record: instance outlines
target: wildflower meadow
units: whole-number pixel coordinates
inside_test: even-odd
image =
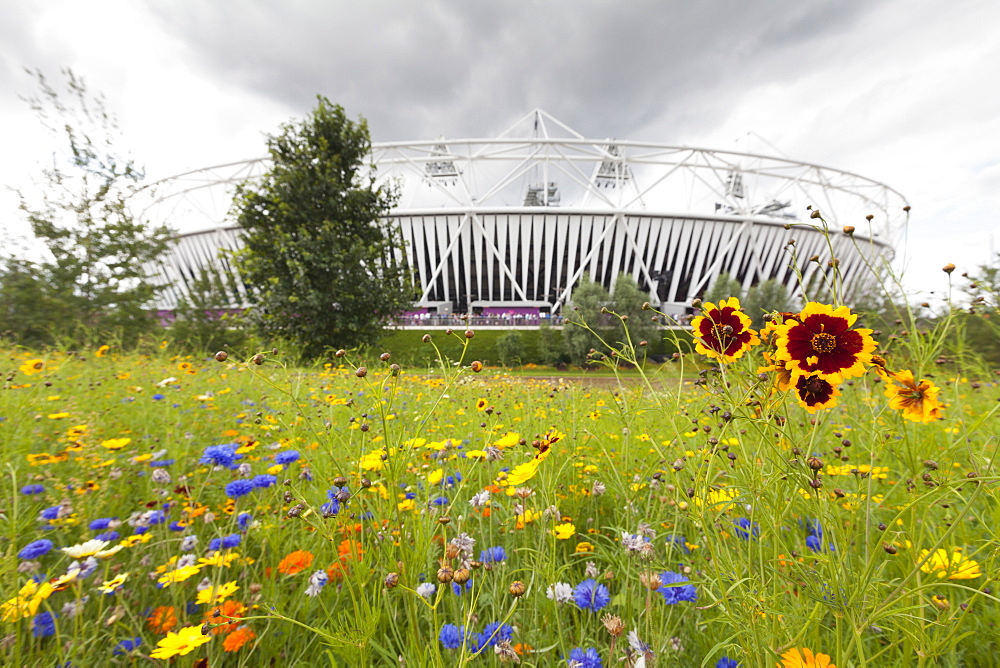
[[[471,359],[474,331],[428,334],[423,345],[434,348],[449,335],[462,340],[462,356],[418,369],[395,363],[391,350],[366,357],[341,351],[311,368],[284,363],[281,350],[218,353],[214,359],[171,354],[170,347],[128,353],[109,346],[72,352],[5,350],[0,424],[4,463],[0,520],[0,664],[20,666],[97,666],[170,664],[180,666],[455,666],[509,663],[531,666],[992,666],[1000,649],[997,585],[1000,509],[996,470],[998,386],[990,371],[942,353],[951,322],[946,317],[927,332],[903,321],[896,332],[876,332],[846,306],[811,300],[795,313],[775,313],[756,331],[737,298],[702,304],[691,326],[695,344],[661,365],[642,360],[643,345],[624,338],[591,355],[608,370],[597,381],[551,375],[527,377]]]

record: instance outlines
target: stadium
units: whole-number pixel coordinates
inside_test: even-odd
[[[794,298],[831,277],[827,259],[835,256],[846,296],[868,288],[874,278],[873,269],[890,260],[906,226],[906,199],[892,188],[856,174],[784,158],[730,150],[715,150],[637,141],[586,138],[542,110],[534,110],[496,138],[373,143],[371,160],[379,183],[393,184],[400,196],[389,217],[400,229],[418,298],[401,324],[422,324],[454,314],[500,317],[529,326],[557,317],[584,276],[611,288],[618,273],[633,276],[652,304],[668,314],[680,317],[723,271],[748,288],[769,278],[783,283]],[[204,269],[214,269],[225,281],[234,309],[245,305],[248,289],[220,249],[235,250],[240,244],[239,230],[228,215],[235,184],[256,178],[270,167],[265,157],[197,170],[159,181],[143,191],[145,219],[183,230],[172,249],[146,271],[164,287],[156,307],[167,312],[175,308]],[[818,209],[829,226],[828,235],[809,214]],[[852,237],[840,232],[845,224],[857,228]]]

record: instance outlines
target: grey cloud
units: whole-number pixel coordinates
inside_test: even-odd
[[[537,105],[589,136],[632,136],[637,128],[649,126],[674,135],[655,139],[683,140],[683,134],[716,122],[750,84],[796,74],[824,55],[814,47],[823,37],[840,34],[865,17],[877,3],[799,2],[783,0],[764,4],[668,2],[429,3],[324,3],[296,2],[267,6],[249,2],[229,3],[149,4],[149,9],[172,35],[190,45],[191,59],[218,76],[305,113],[318,92],[369,119],[375,140],[493,134]]]

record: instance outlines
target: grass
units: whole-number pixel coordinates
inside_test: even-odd
[[[0,534],[1,663],[8,665],[144,665],[159,642],[178,649],[178,630],[209,625],[173,664],[224,666],[294,665],[436,665],[496,664],[507,646],[522,665],[551,666],[597,654],[605,665],[715,666],[725,655],[745,666],[774,666],[784,652],[808,649],[830,655],[837,666],[993,666],[997,650],[998,494],[995,469],[998,387],[986,372],[915,367],[941,389],[942,419],[915,424],[887,406],[886,383],[872,371],[843,383],[837,406],[810,413],[758,375],[761,347],[722,367],[687,355],[665,369],[576,374],[611,379],[596,386],[539,370],[470,369],[471,351],[458,339],[445,355],[460,363],[393,369],[388,361],[343,359],[323,369],[285,368],[280,355],[264,354],[262,363],[154,355],[5,352],[7,382],[0,396],[0,438],[5,456]],[[76,571],[63,550],[99,535],[122,550]],[[19,552],[40,539],[53,542],[47,553],[19,558]],[[236,586],[217,617],[205,600]],[[914,361],[898,346],[888,354],[892,368]],[[260,484],[244,495],[238,482],[257,479]],[[619,343],[619,358],[634,359],[634,350]],[[37,590],[69,573],[52,591]]]

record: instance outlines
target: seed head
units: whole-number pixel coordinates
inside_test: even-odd
[[[386,589],[392,589],[397,586],[399,580],[399,576],[396,572],[391,572],[386,576],[384,581],[384,585]]]
[[[525,594],[527,587],[523,582],[519,581],[515,581],[510,584],[509,588],[509,592],[512,597],[517,598]]]
[[[437,578],[440,583],[445,584],[451,582],[454,578],[454,572],[450,567],[444,566],[439,569],[437,573]]]
[[[224,351],[220,351],[215,354],[214,358],[218,362],[225,362],[228,358],[228,353]]]
[[[606,614],[601,619],[601,621],[607,631],[615,638],[620,637],[624,632],[624,624],[622,619],[616,615]]]
[[[856,227],[848,225],[843,227],[843,231],[845,235],[849,236],[853,236]]]
[[[470,580],[471,576],[471,571],[465,568],[460,568],[455,570],[452,576],[452,581],[460,585],[463,585]]]
[[[464,335],[466,339],[472,339],[475,335],[474,331],[470,329],[464,332]]]
[[[389,352],[384,352],[378,357],[381,361],[385,362],[389,360],[391,356]]]
[[[364,378],[367,374],[367,368],[365,367],[359,367],[356,371],[355,375],[359,378]]]
[[[338,349],[335,353],[335,357],[340,358],[346,355],[346,350],[342,349]]]
[[[256,365],[261,365],[263,364],[265,359],[263,355],[261,354],[255,354],[251,359],[252,362]]]
[[[432,340],[430,339],[432,338],[430,334],[424,334],[421,340],[422,340],[423,343],[428,343]]]

